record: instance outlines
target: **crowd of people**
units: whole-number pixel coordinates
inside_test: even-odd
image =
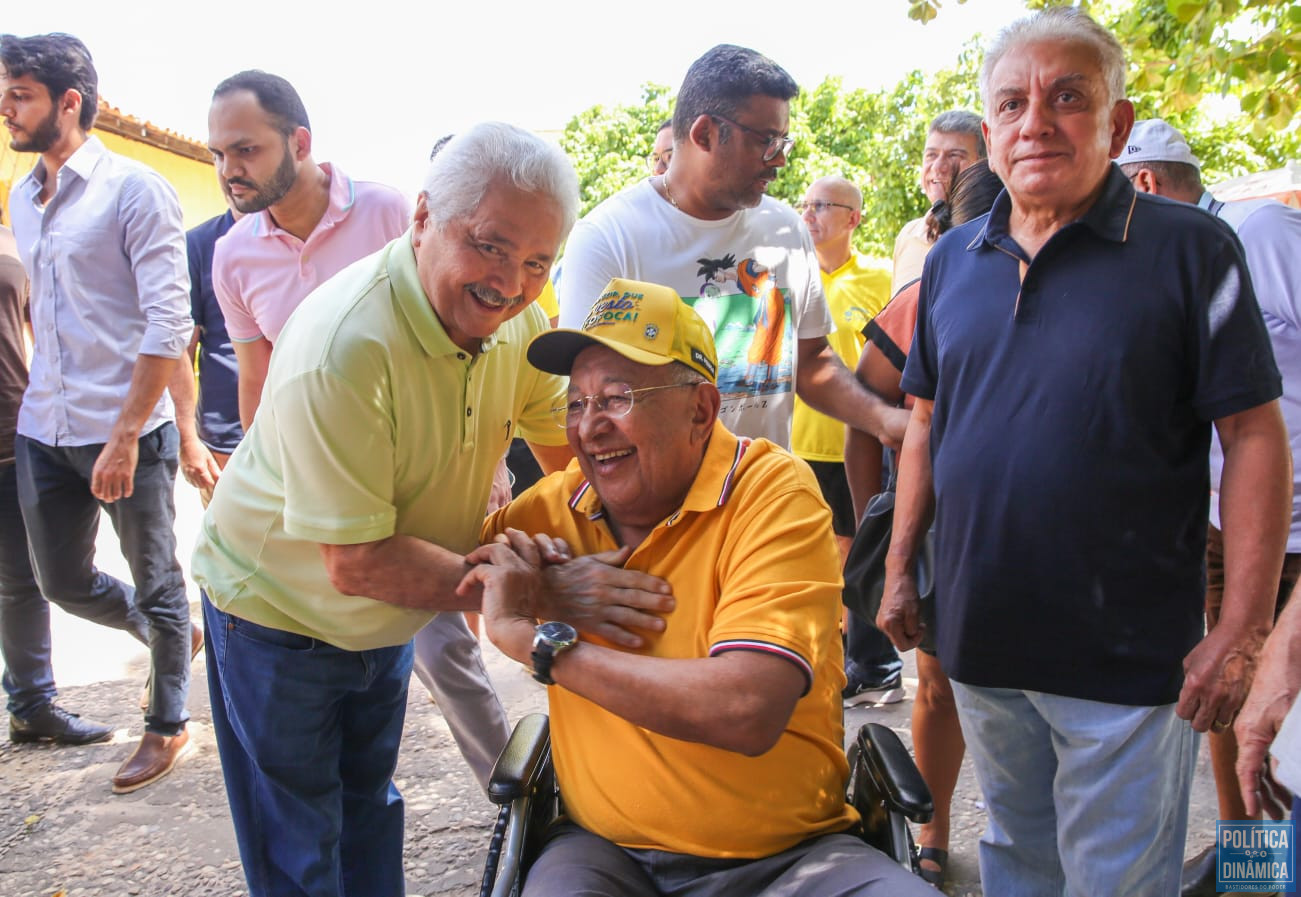
[[[919,175],[931,211],[902,228],[889,270],[854,251],[863,188],[832,171],[810,182],[795,209],[766,194],[791,152],[792,76],[762,53],[721,43],[691,64],[648,160],[650,175],[579,216],[578,176],[560,148],[513,125],[489,121],[438,141],[415,201],[315,160],[309,116],[292,84],[266,71],[240,71],[214,88],[207,139],[229,211],[185,233],[175,191],[150,168],[109,151],[93,133],[98,81],[89,50],[72,35],[0,36],[0,108],[13,148],[40,157],[8,197],[12,230],[0,228],[0,628],[11,740],[80,745],[109,739],[111,728],[60,707],[50,660],[49,604],[133,635],[150,648],[142,736],[111,782],[123,794],[165,777],[186,752],[191,659],[204,649],[215,735],[243,870],[254,897],[403,895],[404,802],[393,780],[413,671],[442,711],[467,764],[484,788],[511,730],[481,658],[477,614],[490,641],[547,687],[556,773],[564,804],[523,887],[535,895],[925,895],[946,881],[952,798],[964,754],[970,753],[989,819],[979,846],[982,889],[993,896],[1215,894],[1214,852],[1182,862],[1198,733],[1209,732],[1221,819],[1279,818],[1301,785],[1301,602],[1287,603],[1301,572],[1301,486],[1292,465],[1301,429],[1301,215],[1278,202],[1221,203],[1207,192],[1188,141],[1161,119],[1135,122],[1118,41],[1079,9],[1057,7],[1008,25],[987,49],[979,82],[984,114],[952,109],[929,123]],[[917,832],[916,874],[865,844],[846,793],[843,708],[902,701],[901,651],[917,647],[912,746],[936,812]],[[841,575],[859,519],[888,481],[897,495],[877,619],[844,612]],[[199,490],[207,511],[186,568],[202,591],[202,628],[192,621],[173,529],[176,472]],[[100,510],[110,516],[133,577],[128,585],[94,567]],[[933,541],[934,609],[923,610],[915,562]]]

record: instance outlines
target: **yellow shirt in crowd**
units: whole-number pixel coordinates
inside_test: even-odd
[[[843,800],[848,772],[844,751],[840,694],[845,682],[840,635],[840,562],[827,508],[810,469],[767,440],[740,440],[717,422],[701,468],[681,508],[657,526],[632,554],[626,565],[670,581],[677,603],[663,631],[636,652],[669,658],[702,658],[730,650],[757,650],[781,656],[802,669],[809,685],[775,747],[758,758],[649,732],[560,687],[549,688],[553,756],[567,812],[586,829],[626,847],[662,850],[709,857],[755,858],[774,854],[813,836],[846,830],[858,816]],[[565,538],[577,556],[617,548],[596,495],[576,463],[546,478],[484,522],[484,540],[511,527]]]
[[[870,320],[886,305],[890,297],[890,272],[855,252],[845,264],[830,274],[821,272],[823,286],[835,328],[827,337],[832,348],[852,371],[857,365],[865,339],[862,331]],[[815,411],[796,396],[793,415],[792,452],[809,461],[844,462],[845,427],[841,422]]]

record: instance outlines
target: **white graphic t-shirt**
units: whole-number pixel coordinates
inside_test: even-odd
[[[611,277],[620,277],[670,286],[700,314],[713,331],[719,360],[718,386],[722,395],[721,422],[736,435],[768,439],[790,449],[798,339],[826,336],[833,328],[810,235],[794,210],[765,195],[758,207],[738,212],[721,221],[704,221],[688,215],[664,201],[648,179],[609,198],[576,224],[567,244],[557,287],[561,327],[579,328]]]

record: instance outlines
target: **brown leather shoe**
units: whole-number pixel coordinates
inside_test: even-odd
[[[191,663],[204,647],[204,630],[196,624],[191,621]]]
[[[203,648],[204,644],[204,631],[196,624],[191,621],[191,664]],[[147,680],[140,697],[139,706],[142,711],[146,711],[148,707],[150,694],[148,680]]]
[[[119,769],[112,781],[113,793],[123,794],[132,792],[151,784],[169,773],[178,761],[187,751],[189,738],[187,730],[183,729],[176,736],[165,736],[146,732],[142,737],[139,745],[135,751]]]

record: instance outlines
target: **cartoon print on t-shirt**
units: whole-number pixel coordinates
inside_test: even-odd
[[[725,397],[757,396],[792,392],[793,321],[789,290],[780,288],[774,272],[753,258],[743,258],[738,265],[734,253],[718,258],[700,258],[697,274],[702,280],[699,299],[685,298],[713,329],[719,361],[718,387]],[[737,292],[725,292],[734,283]]]

